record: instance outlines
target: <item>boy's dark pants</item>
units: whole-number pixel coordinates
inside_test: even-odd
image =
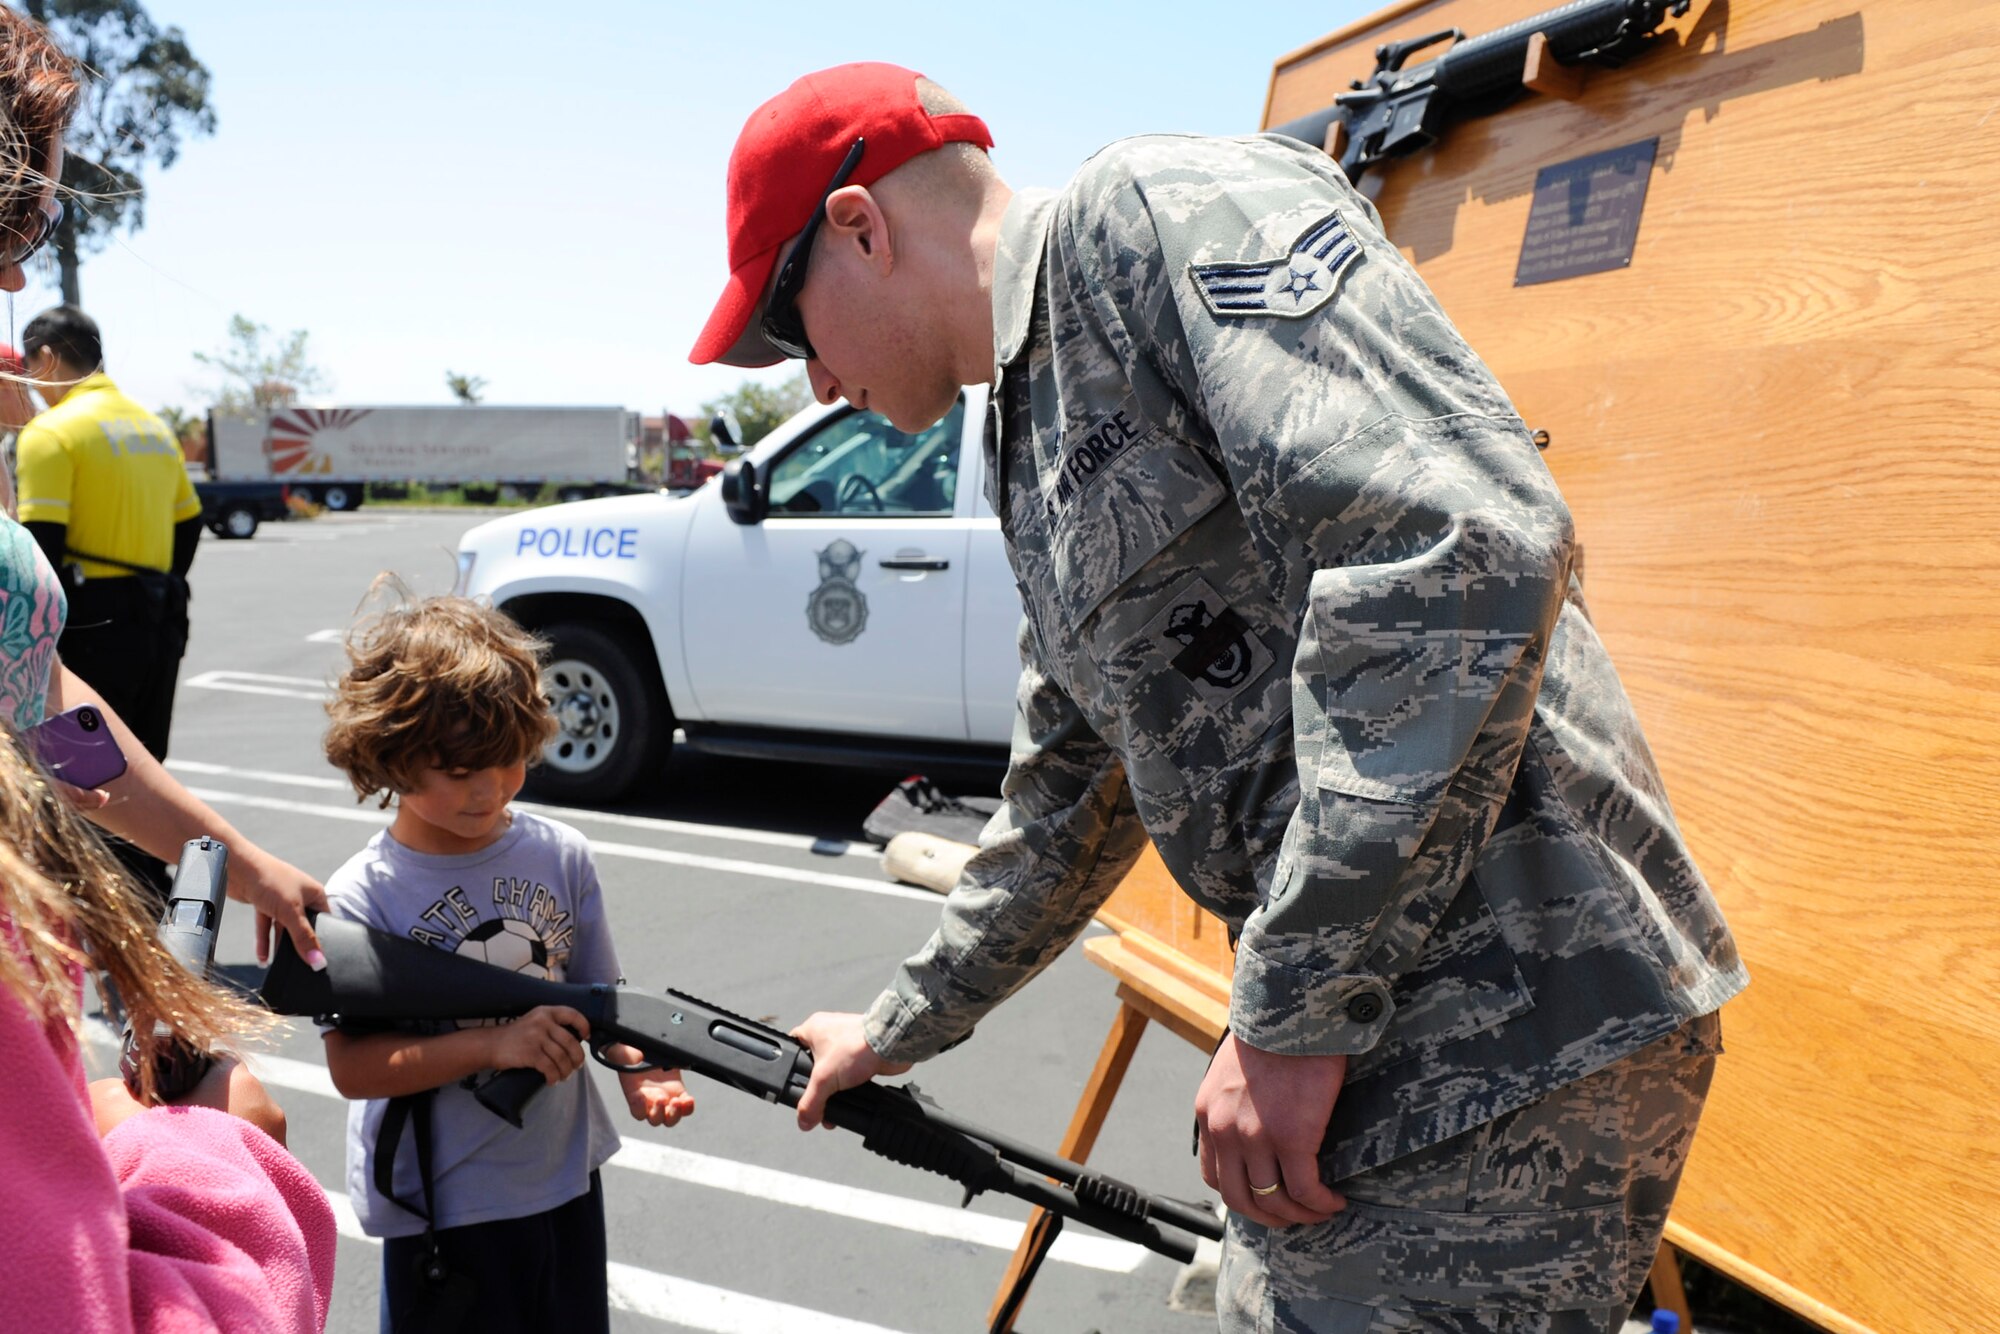
[[[569,1334],[608,1334],[608,1281],[603,1199],[598,1172],[592,1172],[590,1191],[559,1207],[536,1215],[441,1230],[436,1235],[452,1284],[466,1296],[462,1317],[451,1321],[417,1271],[428,1253],[423,1236],[385,1239],[380,1327],[384,1334],[538,1334],[557,1329]]]

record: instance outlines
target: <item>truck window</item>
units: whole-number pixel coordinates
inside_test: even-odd
[[[810,435],[772,467],[770,478],[770,519],[814,515],[905,517],[941,517],[953,513],[965,408],[962,398],[940,423],[917,435],[903,433],[875,413],[850,413],[834,419]]]

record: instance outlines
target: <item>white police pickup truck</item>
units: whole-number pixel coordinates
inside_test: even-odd
[[[458,592],[485,598],[552,642],[545,678],[562,728],[532,780],[539,793],[567,800],[608,801],[660,771],[679,727],[691,747],[719,753],[917,768],[1000,763],[1011,733],[1020,606],[995,517],[984,501],[981,447],[984,389],[969,389],[943,422],[913,437],[873,414],[816,405],[790,420],[715,480],[687,497],[650,494],[559,505],[488,521],[460,539]]]

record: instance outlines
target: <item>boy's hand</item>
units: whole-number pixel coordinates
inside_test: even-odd
[[[632,1117],[656,1126],[672,1126],[694,1111],[695,1101],[686,1091],[678,1068],[621,1073],[619,1077]]]
[[[552,1086],[574,1074],[585,1058],[584,1042],[589,1032],[588,1021],[578,1012],[567,1006],[542,1006],[529,1011],[511,1022],[487,1031],[493,1034],[489,1051],[490,1069],[534,1068]]]

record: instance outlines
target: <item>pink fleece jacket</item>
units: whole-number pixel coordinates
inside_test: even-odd
[[[322,1190],[299,1162],[262,1131],[233,1115],[207,1108],[155,1108],[133,1115],[102,1140],[96,1133],[77,1044],[65,1025],[39,1025],[10,991],[0,986],[0,1078],[7,1090],[0,1125],[0,1326],[11,1334],[97,1334],[101,1332],[319,1331],[327,1319],[336,1242],[334,1218]]]

